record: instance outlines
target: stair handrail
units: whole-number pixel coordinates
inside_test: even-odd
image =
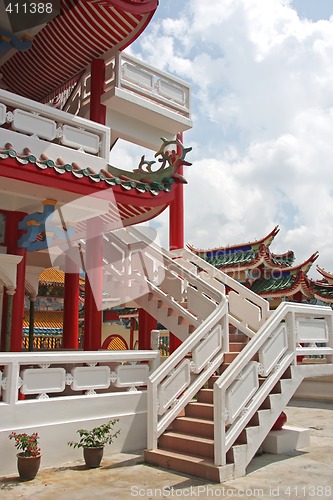
[[[222,362],[223,356],[228,349],[228,306],[227,299],[220,290],[214,289],[211,285],[170,257],[169,252],[158,246],[134,228],[128,228],[126,232],[137,240],[133,243],[127,242],[128,248],[134,247],[140,241],[146,244],[145,248],[152,256],[156,251],[159,257],[162,252],[164,266],[171,266],[176,273],[175,278],[184,279],[193,284],[200,285],[209,297],[215,299],[216,307],[209,316],[198,325],[196,329],[164,362],[160,367],[152,373],[148,380],[147,389],[147,449],[157,449],[157,439],[188,403],[214,372]],[[163,382],[172,378],[177,370],[184,376],[188,375],[188,382],[176,392],[171,405],[160,411],[159,398],[159,390]],[[212,338],[215,343],[212,349],[207,349],[206,357],[202,360],[202,366],[197,370],[194,361],[189,361],[188,356],[192,355],[200,345],[207,344]],[[153,283],[149,283],[151,290],[158,294],[158,289]],[[177,303],[173,301],[173,307],[177,307]]]
[[[332,324],[332,309],[325,306],[315,306],[283,302],[272,313],[267,321],[249,341],[237,357],[218,378],[214,385],[214,441],[215,465],[226,465],[226,454],[242,431],[289,366],[297,364],[296,356],[301,353],[301,348],[298,343],[297,337],[296,320],[297,316],[304,318],[327,318],[331,344],[333,339]],[[236,415],[227,431],[225,429],[225,425],[228,421],[229,417],[226,405],[228,389],[239,380],[240,380],[246,369],[250,372],[251,368],[260,375],[266,377],[266,381],[253,392],[249,394],[249,398],[243,402],[243,406],[239,407]],[[287,344],[284,350],[277,354],[276,358],[266,373],[260,362],[252,361],[253,357],[259,353],[261,348],[276,335],[277,338],[286,332]]]
[[[197,281],[205,294],[218,303],[223,298],[223,294],[218,290],[213,287],[203,279],[173,259],[169,252],[157,244],[137,229],[129,226],[126,230],[127,234],[131,235],[138,241],[131,243],[123,242],[119,230],[113,232],[111,237],[115,237],[120,244],[128,245],[128,248],[135,248],[135,245],[142,244],[146,245],[141,250],[146,251],[152,255],[156,255],[159,259],[163,261],[165,269],[177,272],[177,276],[175,273],[175,278],[184,279],[190,281]],[[142,262],[145,271],[147,271],[143,260]],[[150,278],[146,274],[146,279]],[[136,246],[136,250],[140,247]]]
[[[180,257],[187,260],[202,269],[213,280],[226,286],[230,290],[226,293],[229,299],[229,307],[230,323],[251,338],[260,327],[264,324],[271,312],[269,308],[269,304],[267,300],[258,295],[254,292],[227,274],[220,270],[197,255],[187,248],[173,250],[169,253],[175,258]],[[250,307],[253,311],[258,316],[253,325],[249,324],[247,314]],[[238,305],[237,297],[241,297],[241,301]]]
[[[171,299],[167,294],[158,288],[158,284],[147,268],[147,264],[144,258],[146,254],[155,261],[165,274],[169,271],[173,272],[174,279],[179,281],[185,288],[187,283],[192,284],[194,280],[201,292],[211,299],[212,303],[218,304],[222,300],[223,296],[220,291],[216,290],[206,282],[186,268],[177,263],[169,256],[167,251],[148,238],[142,232],[129,228],[124,229],[118,229],[107,233],[109,242],[114,242],[124,253],[126,259],[131,259],[131,255],[137,253],[140,259],[142,267],[142,275],[138,269],[130,276],[130,280],[138,278],[146,285],[150,292],[153,292],[157,297],[166,301],[179,315],[188,320],[196,327],[204,318],[199,316],[200,310],[195,314],[188,310],[180,303]],[[112,275],[113,271],[112,263],[106,263],[112,266],[108,268],[108,273]],[[85,243],[81,241],[81,250],[85,251]],[[122,275],[122,281],[126,278],[126,270]],[[132,297],[140,304],[140,297]],[[183,291],[186,297],[186,287]]]
[[[221,363],[228,344],[228,323],[227,318],[228,314],[227,299],[224,297],[214,311],[199,326],[151,375],[148,379],[147,390],[148,395],[147,408],[147,431],[148,435],[147,444],[148,449],[157,449],[157,439],[191,400],[198,391],[205,384]],[[158,390],[161,383],[171,376],[176,369],[188,361],[187,356],[191,355],[195,349],[202,341],[209,340],[210,334],[215,334],[215,328],[221,326],[221,330],[217,333],[221,341],[221,345],[217,352],[210,352],[209,356],[206,358],[204,367],[199,373],[194,382],[190,380],[186,387],[182,388],[181,392],[175,399],[171,408],[169,408],[162,414],[162,418],[158,420],[159,407]],[[188,363],[187,369],[193,374],[195,367],[193,361]]]

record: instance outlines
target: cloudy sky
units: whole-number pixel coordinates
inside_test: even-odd
[[[192,166],[185,169],[188,184],[185,188],[186,212],[186,241],[201,248],[239,243],[261,238],[279,224],[281,230],[271,248],[276,253],[294,250],[298,264],[316,251],[320,252],[318,264],[333,273],[333,0],[167,0],[161,0],[158,12],[144,34],[129,50],[132,54],[190,83],[192,90],[193,129],[184,134],[184,143],[194,149],[189,156]],[[167,242],[167,213],[157,219],[160,236]],[[319,277],[314,267],[310,275]]]

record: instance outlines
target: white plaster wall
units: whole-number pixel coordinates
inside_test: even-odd
[[[320,401],[333,402],[333,376],[322,376],[324,377],[308,378],[304,379],[299,387],[295,393],[293,397],[300,399],[309,399],[316,400]]]
[[[42,450],[42,460],[41,467],[55,466],[82,459],[82,450],[69,447],[67,443],[72,440],[76,441],[78,437],[77,430],[83,428],[89,429],[114,418],[119,418],[119,423],[115,426],[115,430],[121,429],[120,435],[113,444],[106,447],[106,453],[125,451],[133,451],[146,448],[147,432],[147,395],[145,390],[135,392],[123,392],[90,396],[79,396],[56,398],[45,400],[20,401],[15,405],[0,404],[0,476],[16,473],[16,449],[13,441],[9,440],[8,436],[12,431],[29,433],[38,432],[40,436],[40,446]]]

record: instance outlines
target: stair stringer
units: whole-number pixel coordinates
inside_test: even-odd
[[[151,313],[153,307],[160,311],[165,321],[172,322],[170,330],[185,341],[149,378],[147,385],[148,451],[157,449],[157,439],[177,416],[220,365],[229,346],[228,326],[231,322],[251,339],[214,385],[214,471],[218,471],[220,480],[229,475],[233,468],[236,476],[245,474],[246,468],[259,446],[303,379],[305,370],[296,372],[297,355],[326,355],[329,362],[333,364],[333,329],[332,310],[328,307],[283,303],[273,312],[269,312],[268,304],[264,307],[255,295],[248,296],[248,290],[222,273],[215,282],[203,260],[187,251],[180,252],[179,258],[141,237],[141,233],[131,228],[125,235],[120,231],[108,235],[109,246],[115,241],[123,253],[122,266],[110,267],[110,272],[140,288],[143,282],[148,286],[148,292],[137,298]],[[261,412],[262,430],[245,430],[250,435],[256,433],[256,442],[237,445],[235,441],[255,413],[260,414],[260,407],[264,397],[269,398],[271,404],[270,411]],[[235,385],[243,381],[253,383],[250,393],[243,393],[234,408],[228,406]],[[234,467],[226,463],[226,453],[232,448],[234,455]],[[272,386],[280,381],[282,394],[271,394]],[[282,375],[288,369],[292,370],[291,382],[282,380]],[[259,387],[258,373],[269,381],[263,387]],[[223,292],[225,283],[230,288],[235,287],[228,295],[229,301]],[[159,279],[160,268],[164,271],[166,277]],[[252,379],[243,374],[250,368]],[[139,260],[143,264],[140,272],[137,267]],[[231,426],[227,433],[225,425],[229,421]],[[204,271],[196,275],[196,266]],[[124,274],[128,266],[133,274]],[[324,343],[325,347],[318,347],[316,343]],[[253,360],[258,354],[259,362]],[[304,343],[311,345],[303,349]],[[309,336],[313,328],[314,334]]]
[[[262,412],[258,409],[259,426],[245,428],[247,439],[247,444],[240,446],[245,446],[241,453],[236,453],[234,462],[235,466],[234,473],[234,478],[243,477],[246,473],[246,467],[247,467],[272,428],[278,417],[285,408],[304,378],[296,366],[291,366],[291,379],[280,379],[281,389],[281,393],[277,394],[271,394],[268,396],[270,400],[271,408],[267,411]]]
[[[290,399],[306,376],[320,376],[333,372],[333,311],[326,307],[286,303],[282,303],[271,315],[265,324],[249,342],[214,384],[214,402],[215,464],[223,466],[232,456],[235,466],[235,477],[240,477],[246,474],[246,468]],[[324,354],[329,364],[297,365],[297,356],[303,352],[312,355]],[[249,422],[257,412],[260,425],[248,426]],[[311,347],[302,347],[302,343],[311,339]],[[260,409],[267,399],[270,408]],[[321,344],[322,340],[326,343],[326,347],[317,346],[316,342]],[[239,435],[244,441],[244,431],[246,436],[245,443],[239,441]],[[277,384],[279,384],[280,392],[275,391]],[[258,356],[259,362],[253,360],[254,356]],[[259,376],[264,381],[259,385]],[[285,377],[290,373],[289,378]]]
[[[153,317],[168,330],[174,334],[178,338],[182,341],[185,341],[190,334],[199,326],[200,320],[190,313],[180,304],[176,302],[170,297],[165,297],[162,301],[161,296],[156,289],[148,294],[147,294],[136,299],[136,303]]]

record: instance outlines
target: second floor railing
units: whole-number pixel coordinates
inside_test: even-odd
[[[106,74],[104,88],[103,102],[106,102],[114,92],[115,89],[123,89],[166,108],[179,114],[186,118],[190,118],[190,89],[187,83],[136,58],[122,52],[116,52],[106,60]],[[85,116],[90,102],[91,82],[91,72],[89,68],[81,77],[79,81],[75,86],[63,107],[63,110],[76,115]]]
[[[52,144],[48,149],[54,158],[63,156],[66,148],[71,148],[71,158],[73,158],[73,150],[77,150],[77,154],[81,153],[80,158],[75,161],[95,163],[97,158],[102,161],[104,167],[108,163],[110,147],[110,132],[107,127],[49,106],[22,97],[4,90],[0,90],[0,126],[3,143],[0,147],[4,147],[6,143],[11,144],[16,151],[20,153],[27,147],[33,150],[37,148],[35,138]]]

